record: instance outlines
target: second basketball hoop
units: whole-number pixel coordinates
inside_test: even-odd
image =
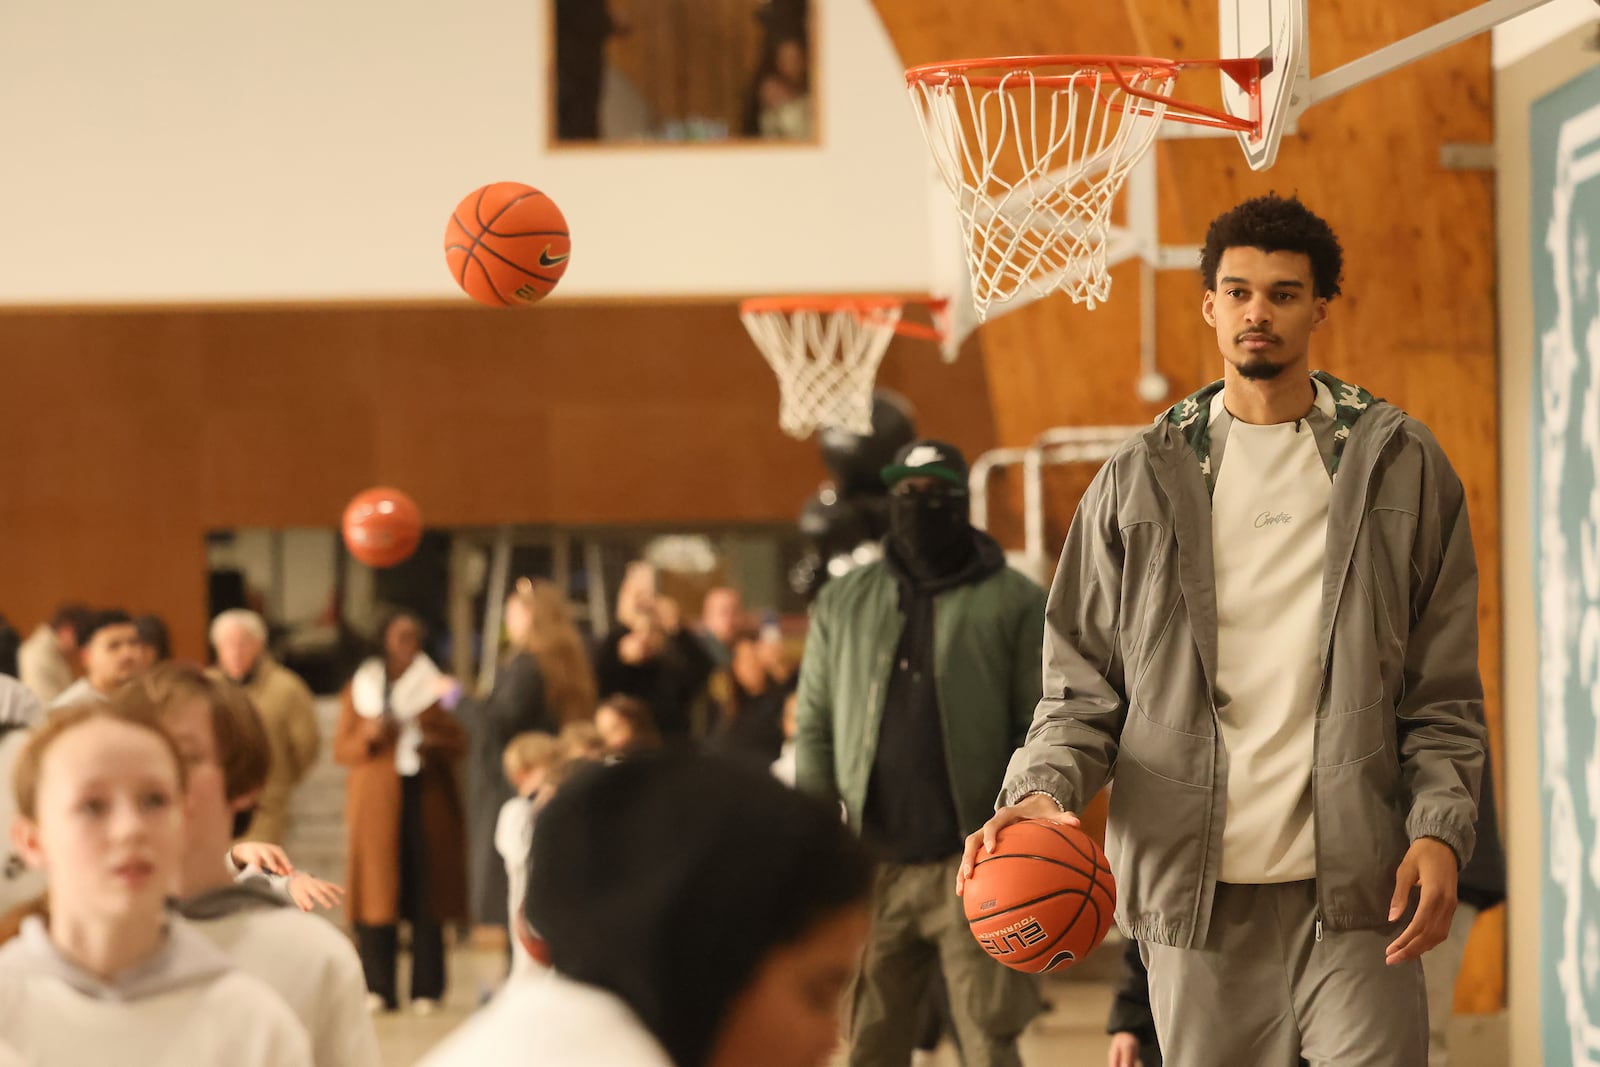
[[[946,300],[932,297],[911,298],[891,295],[807,295],[749,298],[740,305],[741,320],[776,374],[780,390],[780,428],[792,436],[803,439],[821,427],[837,427],[862,436],[871,434],[872,392],[879,364],[896,334],[942,343],[947,359],[954,357]],[[931,326],[901,320],[906,303],[926,304],[935,320]]]

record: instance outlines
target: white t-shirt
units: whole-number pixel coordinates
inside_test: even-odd
[[[1227,802],[1220,879],[1229,883],[1263,884],[1312,879],[1316,873],[1311,787],[1317,691],[1321,680],[1320,638],[1326,533],[1331,480],[1312,430],[1302,422],[1255,426],[1234,418],[1226,431],[1212,498],[1212,533],[1218,619],[1218,716],[1228,757]],[[1332,416],[1332,395],[1317,381],[1317,405]],[[1223,415],[1223,392],[1213,399],[1213,420]]]
[[[312,1067],[308,1034],[281,998],[258,980],[232,967],[223,955],[180,920],[171,919],[167,943],[154,959],[131,969],[128,976],[107,984],[82,970],[55,951],[41,920],[25,920],[22,933],[0,949],[0,1036],[31,1067],[85,1067],[92,1064],[124,1064],[142,1067]]]
[[[539,965],[527,951],[518,935],[518,917],[522,912],[527,886],[528,862],[531,851],[535,810],[532,798],[514,796],[503,804],[498,816],[494,837],[495,848],[505,864],[508,884],[508,925],[512,954],[512,974],[519,974]]]
[[[783,744],[779,756],[770,766],[771,773],[780,781],[789,786],[794,787],[796,778],[797,743],[792,739],[786,739]]]
[[[49,705],[49,711],[81,704],[89,705],[109,702],[109,697],[91,685],[87,677],[81,677],[59,694]]]
[[[382,1067],[373,1021],[366,1007],[366,986],[359,958],[349,940],[327,921],[286,906],[243,910],[219,918],[190,920],[191,926],[224,952],[240,971],[261,980],[277,992],[294,1012],[310,1035],[316,1067]]]
[[[511,978],[493,1000],[420,1061],[418,1067],[670,1067],[673,1062],[629,1007],[612,993],[569,980],[547,969]]]

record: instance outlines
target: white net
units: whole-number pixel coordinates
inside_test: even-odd
[[[939,172],[956,201],[965,234],[977,317],[983,321],[991,304],[1007,302],[1026,290],[1039,297],[1059,289],[1092,308],[1109,295],[1108,247],[1113,203],[1128,173],[1153,143],[1176,79],[1173,67],[1118,67],[1128,87],[1154,95],[1154,100],[1128,94],[1105,65],[1087,65],[1055,74],[1015,68],[990,78],[950,71],[910,81],[910,92]]]
[[[807,307],[742,309],[741,320],[775,372],[780,388],[780,429],[802,440],[821,427],[837,427],[862,436],[871,435],[872,392],[877,371],[902,315],[900,304],[828,308]]]

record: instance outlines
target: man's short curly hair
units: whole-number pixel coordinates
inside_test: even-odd
[[[1331,227],[1295,197],[1286,198],[1270,193],[1243,202],[1216,218],[1210,225],[1201,257],[1200,269],[1207,290],[1216,290],[1218,269],[1223,252],[1230,247],[1253,247],[1267,252],[1286,251],[1306,254],[1311,262],[1315,297],[1332,299],[1341,293],[1342,248]]]

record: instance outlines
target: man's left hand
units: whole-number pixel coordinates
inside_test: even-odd
[[[1422,837],[1413,842],[1398,869],[1389,917],[1391,922],[1401,916],[1409,903],[1412,889],[1420,886],[1420,902],[1412,921],[1386,951],[1386,964],[1393,965],[1421,958],[1422,954],[1443,942],[1448,936],[1457,902],[1458,861],[1454,850],[1438,838]]]

